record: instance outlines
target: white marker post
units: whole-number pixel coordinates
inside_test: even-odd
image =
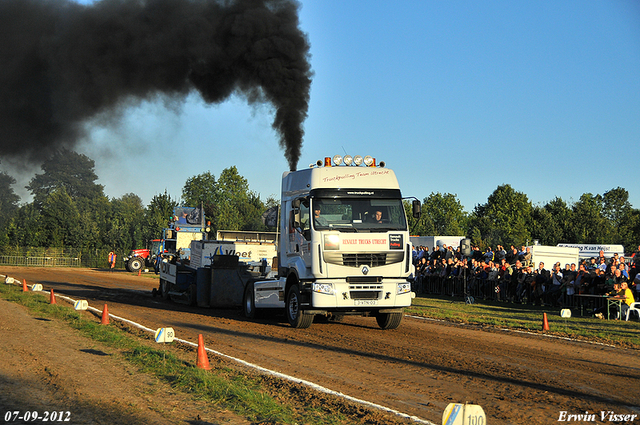
[[[486,416],[481,406],[472,404],[450,403],[445,409],[443,413],[442,424],[445,425],[486,425]]]
[[[88,301],[86,300],[77,300],[74,304],[74,309],[78,311],[83,311],[88,309]]]
[[[158,343],[170,343],[174,341],[175,335],[174,329],[169,327],[170,328],[157,328],[155,335],[155,341]],[[163,365],[165,364],[166,353],[163,349]]]
[[[42,284],[34,284],[32,285],[31,286],[31,291],[42,291],[43,289],[43,288]]]
[[[569,309],[561,309],[560,314],[561,317],[565,319],[565,333],[567,329],[567,319],[571,317],[571,310]]]

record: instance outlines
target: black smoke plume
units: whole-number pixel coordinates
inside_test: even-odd
[[[299,4],[294,0],[105,0],[89,5],[81,5],[68,0],[0,0],[0,156],[35,160],[59,147],[72,147],[83,135],[83,122],[101,113],[109,113],[134,101],[155,100],[159,97],[183,99],[195,89],[207,103],[220,103],[234,93],[243,94],[249,102],[270,102],[275,110],[274,126],[292,171],[296,169],[303,138],[303,123],[306,118],[312,73],[309,62],[309,45],[306,35],[299,29],[298,12]]]

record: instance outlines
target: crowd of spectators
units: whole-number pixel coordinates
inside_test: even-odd
[[[464,257],[459,247],[455,248],[445,245],[437,246],[432,250],[425,246],[414,247],[413,256],[415,289],[419,292],[425,292],[426,283],[434,278],[441,279],[462,279],[469,294],[486,298],[495,298],[506,301],[563,307],[575,305],[574,294],[590,294],[594,295],[612,293],[615,284],[626,282],[632,293],[637,290],[634,278],[640,271],[640,248],[628,259],[617,254],[609,258],[605,257],[603,251],[598,252],[600,256],[582,260],[577,264],[532,264],[532,256],[529,247],[517,248],[511,245],[508,250],[498,244],[494,252],[490,246],[483,252],[477,246],[472,248],[471,256]]]

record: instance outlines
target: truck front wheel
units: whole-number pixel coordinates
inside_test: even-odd
[[[314,315],[306,314],[301,308],[300,302],[301,298],[299,289],[297,285],[292,285],[288,292],[286,303],[286,311],[287,319],[291,326],[295,328],[308,328],[313,322]]]
[[[390,329],[396,329],[400,324],[404,313],[376,313],[376,320],[380,328],[385,330]]]

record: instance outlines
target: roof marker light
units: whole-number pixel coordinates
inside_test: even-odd
[[[344,160],[344,164],[348,166],[352,165],[353,161],[353,158],[349,155],[345,155]]]
[[[362,164],[363,160],[362,156],[358,155],[356,155],[353,159],[353,161],[356,166],[360,166]]]
[[[337,166],[341,165],[343,160],[342,156],[338,155],[334,155],[332,159],[335,166]]]
[[[369,167],[371,166],[375,166],[375,160],[370,156],[368,155],[364,157],[364,164]]]

